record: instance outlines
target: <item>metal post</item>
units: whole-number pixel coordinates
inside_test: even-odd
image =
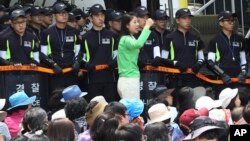
[[[207,0],[203,0],[203,5],[205,5],[206,1]],[[206,8],[204,11],[204,15],[206,15]]]
[[[201,8],[194,12],[194,15],[196,15],[207,8],[208,6],[215,2],[215,0],[210,0],[210,1],[203,5]]]
[[[168,0],[168,7],[170,20],[170,24],[171,24],[170,28],[172,28],[173,28],[174,24],[173,10],[173,5],[172,0]],[[173,29],[171,29],[171,30],[172,30]]]
[[[243,10],[243,4],[242,0],[240,0],[241,8],[241,15],[242,29],[242,34],[245,35],[244,32],[244,17],[243,13],[244,15]]]
[[[223,7],[224,11],[226,11],[226,7],[225,0],[223,0]]]
[[[235,1],[233,0],[231,0],[231,12],[234,13],[235,13]]]
[[[216,5],[214,1],[213,5],[214,9],[214,15],[216,15]]]

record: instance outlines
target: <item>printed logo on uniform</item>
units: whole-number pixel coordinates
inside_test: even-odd
[[[110,39],[108,38],[103,38],[102,40],[102,44],[110,44]]]
[[[232,42],[232,45],[235,47],[240,47],[240,43],[238,42]]]
[[[74,41],[74,37],[72,36],[66,36],[66,42],[73,42]]]
[[[24,41],[24,46],[27,47],[31,47],[31,42],[29,41]]]
[[[153,40],[152,42],[152,40],[147,40],[145,44],[148,45],[152,45]]]
[[[196,43],[196,41],[189,41],[188,43],[188,47],[189,46],[195,47]]]

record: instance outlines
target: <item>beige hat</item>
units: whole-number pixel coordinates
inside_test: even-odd
[[[65,110],[63,109],[61,109],[57,111],[52,115],[51,120],[52,121],[56,119],[66,118]]]
[[[104,97],[102,96],[97,96],[93,98],[90,100],[90,102],[95,101],[108,104]]]
[[[87,122],[88,126],[92,127],[90,126],[92,126],[95,119],[98,115],[103,113],[104,109],[108,103],[105,101],[106,102],[102,101],[99,101],[101,102],[95,101],[98,102],[93,108],[85,113],[85,118]],[[89,104],[92,102],[93,102],[92,100]]]
[[[219,95],[219,100],[223,100],[223,102],[222,107],[225,108],[228,106],[233,98],[236,97],[237,93],[238,95],[238,88],[233,89],[229,88],[224,88],[226,89],[223,89]]]
[[[152,123],[164,121],[171,118],[171,115],[166,105],[162,103],[159,103],[154,105],[150,108],[149,108],[148,112],[150,119],[149,124]]]

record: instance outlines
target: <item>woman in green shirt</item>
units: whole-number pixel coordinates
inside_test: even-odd
[[[143,47],[144,44],[149,36],[151,32],[149,28],[154,24],[153,20],[150,18],[146,20],[145,21],[145,26],[140,35],[138,39],[136,39],[133,35],[138,33],[139,31],[139,27],[138,20],[135,14],[131,13],[127,14],[125,14],[122,19],[121,36],[119,41],[118,50],[118,70],[119,74],[118,85],[118,92],[121,98],[140,98],[140,74],[137,62],[140,48]]]

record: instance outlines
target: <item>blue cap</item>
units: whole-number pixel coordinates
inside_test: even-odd
[[[135,118],[139,116],[140,116],[144,109],[144,103],[139,99],[121,99],[119,102],[123,104],[124,104],[127,109],[127,110],[129,117],[129,121],[131,121]]]

